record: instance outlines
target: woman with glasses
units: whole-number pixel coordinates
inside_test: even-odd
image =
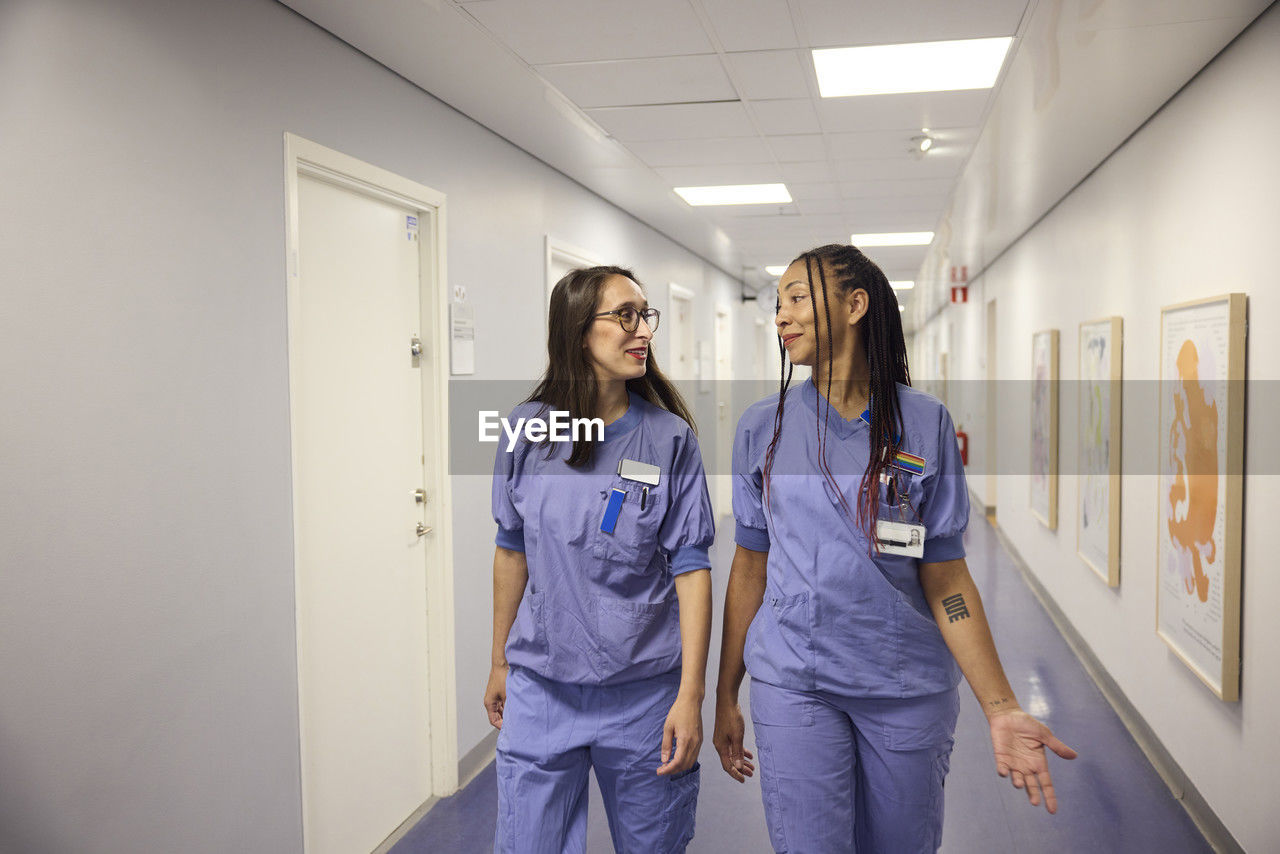
[[[491,671],[484,702],[491,724],[499,729],[497,760],[499,807],[494,852],[585,852],[588,768],[595,769],[615,849],[620,852],[683,852],[692,836],[699,781],[698,757],[711,606],[708,550],[714,535],[712,511],[691,417],[679,393],[657,368],[649,346],[659,319],[631,272],[614,266],[573,270],[555,285],[550,303],[547,371],[533,393],[508,418],[547,418],[551,410],[604,421],[603,438],[534,443],[522,438],[510,452],[499,443],[491,502],[498,527],[494,565],[494,636]]]
[[[944,787],[958,712],[958,680],[963,672],[988,719],[997,771],[1052,813],[1058,807],[1043,748],[1070,760],[1077,754],[1020,708],[996,652],[981,601],[964,559],[969,503],[952,420],[940,400],[911,388],[898,302],[883,272],[854,246],[826,245],[800,255],[779,279],[775,324],[788,360],[778,393],[748,408],[738,423],[733,466],[737,549],[727,587],[714,742],[726,772],[740,782],[754,773],[753,756],[743,748],[744,722],[737,695],[745,672],[751,673],[750,701],[768,829],[776,851],[917,854],[936,851],[941,841]],[[811,366],[813,379],[788,389],[793,365]]]

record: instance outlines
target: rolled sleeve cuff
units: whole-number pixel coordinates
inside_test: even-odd
[[[735,537],[736,544],[750,550],[760,552],[768,552],[770,547],[770,540],[767,530],[750,527],[740,522],[736,524]]]
[[[965,552],[963,541],[963,531],[952,535],[925,539],[922,561],[926,563],[933,563],[964,558]]]
[[[525,548],[523,528],[510,530],[499,525],[495,540],[495,544],[499,547],[513,551],[524,552]]]
[[[693,546],[682,546],[670,555],[670,571],[673,576],[691,571],[710,568],[709,551],[707,547]]]

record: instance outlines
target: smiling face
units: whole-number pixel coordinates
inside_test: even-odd
[[[866,312],[868,294],[859,287],[846,296],[836,283],[835,277],[829,272],[826,277],[827,295],[830,305],[830,318],[834,331],[830,334],[826,328],[821,280],[814,280],[811,298],[809,273],[803,258],[792,263],[780,278],[778,284],[778,307],[775,316],[775,324],[791,364],[813,367],[816,363],[819,343],[824,354],[830,352],[838,359],[850,345],[850,339],[856,337],[856,324]]]
[[[645,375],[652,332],[641,317],[634,332],[626,332],[615,316],[606,315],[594,318],[583,339],[583,347],[599,382],[635,380]],[[640,285],[627,277],[613,274],[604,282],[596,308],[597,313],[629,307],[640,312],[649,306]]]

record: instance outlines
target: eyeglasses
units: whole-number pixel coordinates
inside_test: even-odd
[[[592,318],[608,316],[614,317],[626,333],[633,333],[638,329],[639,320],[643,318],[651,333],[657,330],[660,319],[660,311],[654,308],[646,308],[642,312],[628,306],[620,309],[597,313]]]

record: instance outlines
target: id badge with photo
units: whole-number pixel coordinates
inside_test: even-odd
[[[886,501],[878,507],[876,525],[876,538],[880,553],[918,558],[923,558],[924,541],[927,533],[925,526],[914,519],[914,512],[908,498],[912,474],[899,468],[892,468],[881,474],[882,488],[886,494]]]

